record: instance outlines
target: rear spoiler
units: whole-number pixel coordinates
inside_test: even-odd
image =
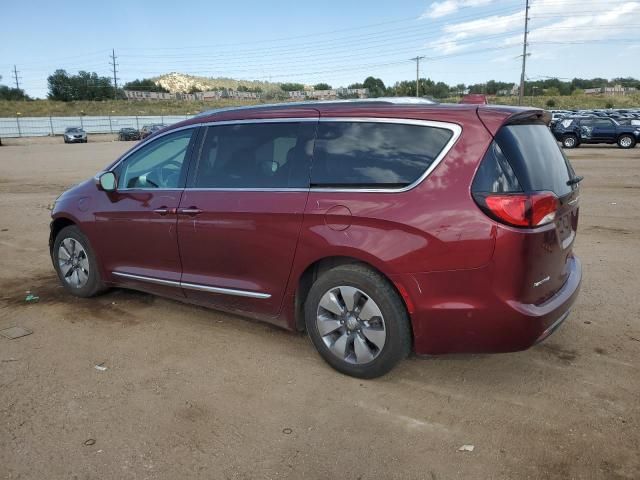
[[[503,125],[532,124],[538,123],[548,125],[551,120],[551,114],[547,111],[541,109],[512,107],[504,106],[479,106],[477,109],[477,116],[493,137]]]

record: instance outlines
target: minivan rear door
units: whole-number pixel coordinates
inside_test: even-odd
[[[278,314],[289,277],[309,191],[309,169],[317,122],[317,111],[303,111],[304,117],[292,119],[282,118],[217,122],[207,127],[201,142],[197,164],[190,174],[178,211],[178,240],[183,269],[182,284],[185,294],[194,301],[227,310],[250,312],[269,320]]]

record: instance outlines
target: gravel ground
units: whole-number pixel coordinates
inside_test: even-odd
[[[576,249],[584,264],[583,290],[571,317],[549,340],[525,352],[497,355],[462,355],[408,359],[386,377],[369,382],[338,375],[321,361],[306,337],[240,318],[122,289],[87,301],[70,297],[58,286],[47,252],[49,206],[62,190],[96,172],[132,144],[113,142],[67,145],[33,141],[28,145],[0,147],[0,288],[0,329],[20,324],[34,333],[13,341],[0,337],[0,478],[41,479],[319,478],[388,479],[517,479],[575,478],[640,479],[640,280],[640,148],[627,151],[609,147],[584,147],[568,153],[579,175],[584,175],[580,225]],[[41,297],[38,303],[24,302],[27,289]],[[474,451],[457,451],[463,445],[474,445]]]

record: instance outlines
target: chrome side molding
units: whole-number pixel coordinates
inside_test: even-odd
[[[140,281],[155,284],[201,291],[222,294],[238,296],[250,298],[265,299],[271,298],[271,295],[266,293],[256,292],[218,287],[163,279],[127,273],[123,272],[113,271],[112,274],[122,278]]]

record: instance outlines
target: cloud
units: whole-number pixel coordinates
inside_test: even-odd
[[[436,1],[430,4],[426,12],[420,18],[429,18],[431,19],[443,17],[454,13],[463,8],[470,7],[477,7],[486,5],[492,2],[494,0],[443,0],[439,1]]]
[[[575,11],[575,4],[548,0],[540,0],[531,6],[529,14],[530,18],[528,40],[535,49],[535,42],[576,42],[628,37],[632,33],[626,24],[640,13],[640,0],[623,3],[612,9],[609,0],[584,0],[581,4],[581,11],[586,13],[576,16],[571,16]],[[482,39],[487,36],[505,34],[522,29],[525,13],[523,9],[516,13],[504,15],[493,15],[469,21],[446,24],[441,30],[443,37],[426,45],[430,48],[436,48],[445,54],[460,51],[470,47],[476,48],[483,43],[489,43],[493,46],[501,46],[509,47],[523,44],[523,34],[519,33],[500,39]],[[440,13],[444,11],[453,11],[466,1],[460,0],[446,0],[432,4],[428,13]]]

